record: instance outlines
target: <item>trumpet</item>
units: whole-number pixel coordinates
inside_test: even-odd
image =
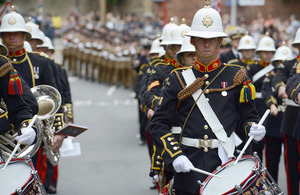
[[[51,86],[47,85],[38,85],[38,86],[31,88],[31,90],[37,101],[39,106],[38,117],[42,124],[42,135],[43,147],[43,151],[46,155],[49,161],[53,166],[57,165],[60,156],[60,152],[56,153],[55,153],[50,149],[54,139],[55,134],[54,123],[55,118],[55,114],[59,109],[60,108],[62,99],[60,94],[57,89]]]

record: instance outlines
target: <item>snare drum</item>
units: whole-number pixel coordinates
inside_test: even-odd
[[[200,188],[200,195],[234,195],[238,194],[251,195],[262,195],[283,194],[275,182],[270,176],[265,167],[260,163],[259,159],[252,156],[245,156],[240,159],[238,163],[234,165],[235,159],[232,160],[223,165],[213,172],[215,174],[221,176],[221,178],[210,176],[204,181]]]
[[[4,170],[0,170],[0,195],[18,194],[29,195],[42,195],[47,194],[43,186],[37,173],[37,171],[35,171],[33,166],[30,160],[20,159],[14,159],[10,161],[10,162]],[[0,163],[0,169],[4,166],[5,162],[1,162],[3,163]]]

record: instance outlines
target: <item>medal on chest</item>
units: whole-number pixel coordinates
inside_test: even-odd
[[[35,79],[39,79],[39,67],[33,67],[34,69],[34,77]]]
[[[223,88],[227,88],[228,86],[228,82],[221,82],[222,89]],[[227,97],[227,91],[223,91],[222,90],[221,95],[225,97],[226,95]]]

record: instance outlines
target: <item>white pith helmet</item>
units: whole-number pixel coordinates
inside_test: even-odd
[[[240,40],[237,50],[249,50],[254,49],[255,51],[256,47],[256,46],[254,38],[246,33],[247,34],[243,36]]]
[[[173,32],[178,25],[174,23],[173,18],[171,18],[169,23],[165,25],[162,31],[162,42],[161,40],[160,45],[167,45],[171,44],[171,43]]]
[[[24,47],[27,52],[32,52],[32,48],[29,42],[27,41],[24,42]]]
[[[157,39],[154,40],[151,45],[151,50],[150,48],[149,54],[159,53],[161,50],[162,49],[164,49],[160,46],[160,42],[158,37]]]
[[[276,51],[275,44],[274,40],[270,37],[269,38],[269,34],[267,32],[266,35],[262,38],[260,40],[258,44],[258,46],[256,50],[256,52],[263,51],[270,51],[274,52]]]
[[[190,37],[185,37],[182,44],[180,51],[176,53],[175,57],[177,62],[181,65],[184,66],[186,66],[182,61],[181,57],[184,52],[194,52],[196,51],[194,46],[190,43]]]
[[[276,61],[281,60],[281,61],[288,60],[292,60],[293,58],[293,53],[291,49],[285,45],[285,41],[283,44],[283,45],[278,48],[277,49],[275,53],[274,58],[273,57],[272,61]]]
[[[185,24],[186,22],[185,18],[182,19],[182,24],[175,28],[174,32],[173,30],[173,35],[171,40],[171,44],[176,45],[182,45],[183,40],[186,36],[185,34],[189,31],[190,31],[191,28]]]
[[[25,26],[27,30],[31,35],[31,39],[37,39],[39,40],[38,44],[43,44],[43,41],[41,37],[40,38],[39,30],[40,32],[39,27],[39,26],[31,21],[31,17],[29,17],[29,21],[25,24]]]
[[[40,30],[39,29],[39,35],[42,40],[43,40],[43,44],[45,41],[45,37],[46,37],[44,33]]]
[[[202,9],[198,10],[194,16],[191,27],[191,30],[186,34],[187,36],[203,38],[207,39],[221,37],[226,37],[228,36],[223,30],[222,20],[220,14],[214,9],[210,6],[210,1],[206,1],[206,4]]]
[[[300,28],[298,28],[298,31],[297,29],[296,34],[294,40],[292,44],[293,47],[295,47],[295,44],[300,44]]]
[[[54,51],[55,50],[51,40],[49,37],[45,36],[44,40],[44,44],[38,45],[35,47],[42,48],[40,47],[45,47],[49,49],[49,50],[53,50]]]
[[[27,39],[29,39],[31,38],[31,34],[27,31],[25,24],[25,21],[23,17],[19,14],[15,12],[14,7],[15,6],[11,6],[12,11],[4,16],[1,21],[0,33],[7,32],[25,32],[26,34]]]

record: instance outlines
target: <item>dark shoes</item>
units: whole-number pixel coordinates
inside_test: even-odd
[[[48,193],[49,194],[56,194],[57,191],[55,187],[53,186],[49,186]]]

